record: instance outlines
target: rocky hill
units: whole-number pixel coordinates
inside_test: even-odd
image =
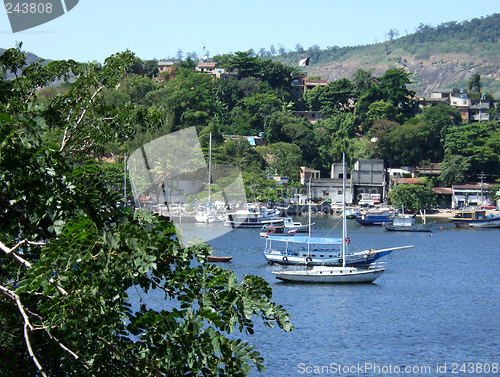
[[[309,76],[319,76],[330,81],[346,78],[351,79],[355,69],[373,70],[372,76],[380,76],[389,68],[403,67],[413,74],[413,88],[419,96],[426,96],[433,90],[439,88],[467,88],[468,81],[475,72],[481,75],[482,90],[500,98],[500,13],[488,17],[459,23],[451,22],[434,27],[421,25],[416,33],[377,44],[344,48],[330,47],[324,50],[314,47],[305,50],[285,53],[274,58],[290,65],[296,65],[299,60],[309,56],[311,65],[305,68]]]

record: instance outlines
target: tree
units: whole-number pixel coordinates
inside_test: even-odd
[[[443,182],[446,187],[450,187],[454,183],[464,183],[467,181],[468,173],[470,166],[470,158],[458,155],[447,155],[441,163],[442,170],[438,178]]]
[[[479,123],[473,123],[454,128],[446,135],[445,148],[447,155],[458,155],[469,158],[470,166],[470,174],[474,175],[484,171],[495,175],[500,174],[500,170],[499,166],[500,158],[497,152],[500,147],[500,128],[497,122],[481,122]]]
[[[298,167],[302,165],[302,154],[300,148],[293,144],[280,142],[269,145],[261,146],[256,148],[259,153],[265,158],[268,159],[269,165],[275,168],[275,174],[282,176],[288,176],[291,180],[298,181],[299,179],[299,171]]]
[[[144,102],[146,95],[154,89],[154,83],[150,78],[137,75],[131,75],[123,80],[123,87],[122,91],[129,96],[130,100],[134,103],[139,104]]]
[[[373,81],[372,74],[373,70],[370,70],[366,71],[361,68],[358,68],[353,74],[353,81],[356,87],[359,91],[362,91],[367,89],[372,85]]]
[[[431,207],[436,204],[436,196],[431,189],[423,185],[399,185],[389,192],[388,197],[392,205],[396,207],[402,206],[406,209],[414,210],[418,210]]]
[[[216,109],[214,100],[211,95],[213,84],[212,78],[208,75],[199,74],[188,69],[181,69],[174,79],[170,80],[157,90],[148,93],[146,99],[148,103],[162,110],[167,121],[170,132],[191,126],[197,126],[199,131],[208,125]]]
[[[272,291],[262,278],[247,275],[239,284],[233,272],[213,265],[204,264],[210,251],[206,244],[182,248],[177,239],[173,225],[148,212],[132,212],[115,206],[120,196],[109,191],[97,177],[86,170],[73,169],[79,163],[66,153],[46,147],[44,132],[48,129],[47,112],[30,97],[32,88],[48,85],[57,77],[68,77],[73,68],[83,68],[72,62],[52,62],[46,68],[25,66],[24,56],[19,49],[10,49],[0,57],[0,63],[13,72],[23,73],[9,82],[0,79],[3,97],[0,106],[0,253],[0,329],[0,369],[5,375],[39,376],[137,376],[152,375],[191,376],[206,375],[241,376],[249,374],[250,362],[263,371],[263,360],[248,342],[227,335],[239,330],[249,334],[253,333],[252,316],[259,315],[267,326],[277,325],[284,330],[292,330],[287,311],[271,301]],[[160,290],[169,304],[160,309],[131,307],[126,290],[133,287],[142,291]],[[82,75],[72,84],[66,105],[70,109],[84,109],[93,115],[95,122],[103,121],[94,100],[80,108],[78,101],[96,92],[87,93],[88,86],[82,84],[84,69],[79,69]],[[93,65],[88,68],[110,87],[128,66],[129,53],[114,55],[111,66],[95,73]],[[49,112],[52,127],[65,126],[68,112]],[[77,132],[71,141],[76,145],[86,136]],[[57,109],[60,103],[51,103],[49,109]]]
[[[237,71],[238,77],[240,79],[248,77],[256,77],[260,76],[261,72],[261,61],[257,56],[253,56],[252,51],[243,52],[239,51],[232,55],[226,55],[218,58],[218,65],[221,67]]]
[[[330,83],[323,87],[319,86],[311,90],[307,91],[304,95],[304,99],[311,110],[320,110],[325,115],[331,115],[338,112],[347,111],[353,111],[356,96],[354,84],[349,80],[344,78],[344,79],[337,80]]]
[[[476,93],[481,92],[481,75],[478,73],[474,73],[468,83],[468,88],[470,91],[474,91]]]
[[[118,114],[115,110],[103,105],[102,92],[107,88],[115,88],[132,63],[134,58],[133,54],[128,51],[110,56],[105,60],[103,65],[96,63],[81,64],[71,60],[67,61],[54,61],[44,66],[40,61],[27,66],[25,56],[21,51],[21,43],[16,48],[6,50],[2,56],[1,63],[12,72],[16,72],[16,79],[2,82],[2,92],[11,112],[22,111],[29,105],[36,106],[36,93],[39,88],[47,86],[57,79],[69,80],[70,74],[76,77],[70,88],[63,94],[54,98],[48,105],[36,109],[44,119],[46,131],[57,132],[59,139],[59,151],[69,154],[78,154],[85,155],[95,152],[101,146],[130,132],[130,128],[120,123],[120,119],[127,114]],[[21,71],[23,76],[18,76]]]
[[[386,71],[383,76],[379,78],[379,85],[381,88],[385,98],[380,98],[390,100],[399,111],[403,117],[408,117],[414,112],[414,101],[415,91],[408,89],[408,85],[412,83],[410,79],[412,73],[406,72],[404,68],[394,68]],[[401,123],[402,119],[398,119]]]

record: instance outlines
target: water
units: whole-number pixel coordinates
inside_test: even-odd
[[[350,250],[415,245],[414,248],[394,252],[383,259],[387,262],[385,273],[374,284],[346,285],[298,284],[285,283],[276,279],[272,273],[275,267],[266,265],[262,252],[265,242],[259,235],[259,229],[238,229],[209,242],[214,248],[214,255],[233,256],[231,263],[222,266],[233,270],[241,279],[246,273],[261,276],[271,284],[273,291],[273,301],[283,305],[291,314],[295,331],[286,333],[277,328],[270,329],[258,324],[254,336],[240,335],[255,345],[265,359],[267,371],[261,375],[275,377],[313,375],[376,376],[400,375],[431,376],[466,375],[471,376],[500,375],[500,326],[499,281],[500,249],[498,245],[498,229],[457,229],[443,219],[432,233],[387,232],[381,227],[362,227],[351,219],[348,223],[348,234],[351,240]],[[317,217],[313,235],[341,237],[341,227],[338,217]],[[193,234],[209,230],[198,224],[193,224]],[[251,375],[260,375],[254,370]]]

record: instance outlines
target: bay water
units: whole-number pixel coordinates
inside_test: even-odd
[[[267,370],[261,374],[253,368],[251,375],[274,376],[334,375],[341,376],[391,376],[403,375],[426,376],[469,376],[500,375],[500,246],[500,229],[460,229],[443,219],[438,221],[432,233],[390,232],[379,226],[361,226],[353,220],[348,220],[348,235],[351,240],[350,251],[413,245],[410,249],[396,251],[382,259],[386,264],[386,272],[373,284],[306,284],[280,282],[271,272],[277,267],[267,265],[263,254],[265,240],[259,236],[261,229],[237,229],[207,242],[214,247],[214,255],[233,257],[231,262],[220,266],[233,270],[240,279],[249,274],[261,276],[270,283],[273,290],[273,301],[284,306],[291,315],[294,331],[286,333],[278,328],[268,329],[255,318],[255,335],[236,334],[254,345],[264,358]],[[332,215],[313,218],[316,224],[311,233],[315,236],[342,237],[341,219]],[[210,230],[216,224],[192,224],[185,236],[200,235]],[[148,305],[160,310],[163,298],[162,294],[148,297]],[[130,299],[137,300],[133,292]],[[306,222],[305,217],[296,219]]]

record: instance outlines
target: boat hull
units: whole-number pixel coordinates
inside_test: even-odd
[[[272,225],[274,226],[279,225],[283,225],[283,219],[282,218],[278,218],[274,219],[265,220],[257,221],[248,221],[254,219],[244,219],[240,221],[238,220],[226,220],[224,224],[225,226],[229,226],[233,228],[261,228],[264,226],[268,226]]]
[[[493,219],[495,220],[478,222],[470,223],[469,225],[470,227],[479,228],[500,228],[500,219]]]
[[[336,284],[351,283],[371,283],[381,276],[385,269],[383,268],[364,269],[344,267],[332,267],[328,268],[313,268],[315,269],[272,271],[276,278],[285,281],[305,283],[332,283]]]
[[[389,231],[396,231],[417,232],[431,232],[433,228],[434,223],[426,224],[416,224],[409,226],[405,225],[401,225],[401,226],[388,223],[384,223],[382,224],[385,229]]]
[[[227,256],[208,256],[208,262],[230,262],[232,258],[233,257]]]
[[[385,217],[381,216],[381,217],[361,218],[356,218],[355,221],[359,223],[361,225],[381,225],[384,223],[391,223],[393,219],[389,217]]]

